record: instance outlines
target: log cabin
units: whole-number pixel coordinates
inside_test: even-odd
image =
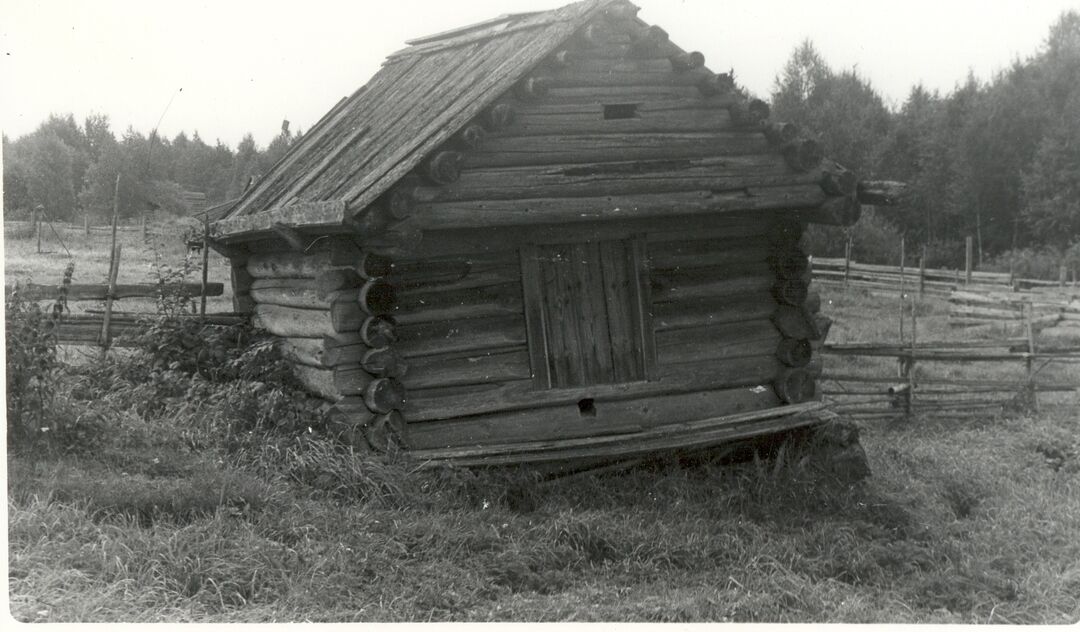
[[[644,23],[627,0],[584,0],[556,10],[515,14],[406,42],[363,87],[338,103],[210,227],[211,245],[230,259],[236,309],[281,340],[281,349],[308,391],[328,400],[334,425],[354,446],[377,453],[400,447],[419,459],[466,464],[544,463],[625,458],[665,451],[689,452],[819,424],[826,418],[814,383],[822,368],[817,352],[830,326],[808,284],[808,261],[799,240],[808,222],[850,226],[860,215],[859,182],[853,173],[823,157],[821,147],[791,124],[771,120],[767,103],[746,97],[729,75],[708,70],[700,53],[680,50],[661,27]]]

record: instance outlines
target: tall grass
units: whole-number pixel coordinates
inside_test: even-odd
[[[616,473],[546,481],[526,470],[423,470],[403,457],[380,464],[357,456],[325,434],[317,406],[271,379],[272,362],[253,374],[240,349],[218,371],[183,363],[158,368],[139,356],[67,370],[56,395],[58,414],[75,415],[96,441],[47,454],[8,453],[9,598],[13,615],[20,621],[632,621],[1066,623],[1080,620],[1080,453],[1074,400],[1037,416],[978,418],[956,421],[921,416],[902,424],[866,423],[860,430],[874,476],[858,484],[845,484],[801,466],[798,454],[724,464],[663,459]],[[893,339],[895,303],[837,293],[824,297],[836,340]],[[942,307],[920,307],[920,340],[948,334]]]

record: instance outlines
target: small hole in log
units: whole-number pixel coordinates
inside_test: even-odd
[[[579,401],[578,404],[579,412],[582,417],[596,417],[596,411],[594,399],[590,398],[586,398]]]
[[[626,119],[637,118],[637,104],[604,104],[604,120]]]

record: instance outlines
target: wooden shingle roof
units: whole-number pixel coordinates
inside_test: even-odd
[[[211,233],[220,238],[268,229],[279,222],[308,226],[337,226],[372,202],[503,93],[606,6],[624,0],[584,0],[552,11],[508,15],[481,23],[410,41],[410,46],[391,55],[366,85],[334,106],[278,163],[242,196],[227,216],[214,224]]]

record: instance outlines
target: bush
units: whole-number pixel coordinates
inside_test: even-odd
[[[899,259],[899,246],[901,234],[893,224],[871,209],[863,213],[858,222],[848,228],[814,224],[810,225],[803,238],[804,247],[810,255],[822,257],[844,257],[848,233],[852,238],[852,258],[857,262],[895,265]]]
[[[1080,271],[1080,240],[1063,251],[1051,245],[1022,248],[1004,252],[994,257],[984,264],[983,269],[998,272],[1008,272],[1012,269],[1016,277],[1049,280],[1059,280],[1060,265],[1065,265],[1068,270]]]
[[[59,365],[55,327],[66,305],[66,289],[70,284],[74,264],[69,264],[65,272],[58,300],[49,310],[45,310],[36,302],[27,299],[20,294],[18,285],[8,294],[5,306],[6,340],[7,434],[9,446],[20,447],[35,443],[53,429],[49,414],[56,390]]]

